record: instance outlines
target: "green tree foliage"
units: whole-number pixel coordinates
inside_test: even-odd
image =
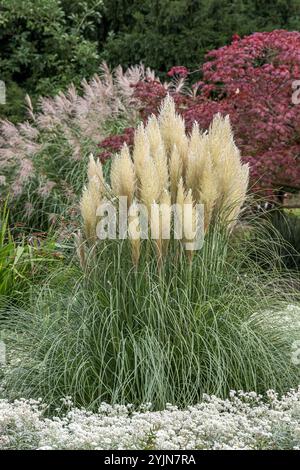
[[[231,38],[233,34],[245,35],[256,31],[269,30],[281,28],[294,30],[300,28],[300,16],[297,17],[300,7],[300,0],[277,0],[271,1],[245,0],[105,0],[105,20],[108,24],[109,32],[103,56],[108,61],[114,65],[121,63],[126,66],[141,61],[147,65],[159,71],[164,71],[175,65],[184,65],[191,68],[197,67],[208,50],[225,45]]]
[[[83,77],[92,75],[97,69],[99,62],[96,31],[101,19],[102,0],[83,0],[76,2],[69,0],[0,0],[0,78],[5,81],[7,89],[7,103],[0,111],[14,121],[22,112],[22,104],[25,93],[36,94],[53,94],[65,87],[72,81],[78,83]]]

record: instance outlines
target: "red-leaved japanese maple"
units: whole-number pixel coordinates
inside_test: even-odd
[[[229,113],[235,133],[237,143],[241,149],[245,159],[250,162],[253,182],[262,187],[276,189],[300,189],[300,105],[293,104],[293,82],[300,78],[300,32],[274,31],[269,33],[256,33],[243,39],[235,38],[231,44],[208,53],[206,62],[203,66],[203,84],[200,90],[200,96],[204,97],[202,102],[191,107],[185,114],[189,123],[196,120],[206,128],[214,113],[218,110],[222,113]]]

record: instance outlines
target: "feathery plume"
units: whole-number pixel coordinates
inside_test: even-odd
[[[157,169],[154,160],[150,157],[145,159],[143,166],[140,170],[139,179],[139,193],[141,202],[146,205],[149,211],[152,203],[158,201],[161,191],[158,175]]]
[[[150,158],[150,144],[143,124],[141,123],[136,130],[134,140],[133,159],[135,170],[136,176],[140,179],[142,174],[144,170],[145,161]]]
[[[90,242],[95,242],[96,238],[96,221],[97,223],[96,214],[97,208],[98,206],[93,196],[92,189],[84,188],[82,196],[80,202],[80,208],[84,226],[84,231],[86,239]]]
[[[133,125],[136,121],[138,108],[134,96],[134,87],[137,83],[148,78],[155,79],[155,75],[152,71],[141,66],[131,67],[124,72],[120,67],[115,71],[110,71],[105,62],[101,68],[100,75],[96,75],[89,80],[82,80],[80,93],[72,84],[65,93],[61,92],[53,97],[41,97],[35,112],[29,96],[25,98],[30,124],[26,122],[16,125],[4,120],[0,120],[0,167],[4,169],[8,182],[7,187],[11,188],[11,197],[16,198],[22,196],[26,204],[26,190],[25,179],[20,182],[20,174],[24,172],[22,165],[23,160],[31,160],[31,164],[48,147],[53,145],[54,138],[59,144],[56,159],[63,166],[68,158],[77,161],[81,160],[87,149],[91,151],[95,149],[100,141],[107,136],[106,123],[108,119],[113,119],[120,115]],[[47,158],[40,158],[39,165],[33,165],[30,175],[38,180],[46,178],[51,180]],[[56,190],[63,192],[63,196],[68,196],[64,193],[63,184]]]
[[[225,223],[230,230],[235,224],[242,205],[245,199],[249,180],[249,169],[247,164],[242,164],[240,152],[234,142],[233,136],[228,115],[223,119],[218,113],[214,118],[209,131],[209,143],[218,189],[218,196],[216,199],[215,209],[221,217],[222,222]]]
[[[123,196],[127,197],[127,201],[128,207],[132,204],[135,192],[135,182],[136,178],[135,175],[134,166],[130,156],[129,149],[125,143],[119,155],[115,156],[112,162],[110,177],[111,177],[111,185],[114,195],[119,196]]]
[[[210,136],[207,134],[200,134],[198,125],[194,125],[189,145],[189,150],[187,164],[186,180],[188,188],[192,189],[193,196],[196,203],[202,203],[204,206],[204,222],[205,232],[208,229],[212,216],[214,205],[218,195],[217,182],[210,151],[209,142]]]
[[[185,132],[185,123],[183,119],[176,113],[174,100],[168,94],[161,107],[159,118],[159,124],[162,136],[168,156],[172,151],[175,143],[182,161],[183,169],[185,171],[185,164],[187,156],[188,146],[188,139]]]
[[[93,154],[90,154],[88,168],[88,178],[93,180],[94,176],[99,182],[100,187],[104,188],[105,185],[104,180],[102,165],[100,161],[99,160],[95,161]]]
[[[150,147],[150,153],[155,162],[160,183],[161,192],[162,194],[163,190],[168,188],[169,180],[168,166],[167,157],[157,118],[155,116],[151,116],[148,121],[148,123],[145,130],[147,135]]]

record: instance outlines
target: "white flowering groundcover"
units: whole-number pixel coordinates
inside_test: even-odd
[[[102,404],[97,414],[83,409],[74,408],[68,399],[63,402],[70,408],[63,416],[48,418],[44,415],[46,408],[40,401],[28,400],[19,400],[11,402],[5,399],[0,400],[0,449],[124,449],[128,450],[143,449],[188,449],[192,450],[201,449],[300,449],[300,386],[298,390],[292,390],[280,399],[274,391],[269,391],[264,397],[255,393],[231,392],[230,397],[224,400],[211,396],[205,396],[203,402],[185,410],[169,405],[162,411],[150,411],[151,405],[147,405],[135,411],[132,406],[113,406]]]

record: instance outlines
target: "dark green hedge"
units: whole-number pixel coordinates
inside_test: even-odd
[[[141,61],[158,71],[164,71],[175,65],[184,65],[190,68],[196,68],[199,64],[208,50],[224,45],[230,40],[233,34],[245,35],[256,31],[278,29],[300,29],[300,0],[276,0],[272,1],[250,0],[142,0],[107,0],[106,5],[105,19],[109,24],[110,33],[106,40],[104,51],[102,55],[106,60],[115,65],[119,63],[127,65]]]
[[[98,8],[99,1],[89,0],[82,1],[60,0],[0,0],[0,79],[5,81],[7,90],[7,102],[6,106],[0,105],[0,113],[4,114],[11,119],[16,120],[24,114],[22,105],[25,92],[32,95],[47,94],[53,94],[65,87],[72,81],[79,82],[81,78],[93,74],[97,69],[99,62],[97,31],[101,21],[101,14],[102,6]]]

